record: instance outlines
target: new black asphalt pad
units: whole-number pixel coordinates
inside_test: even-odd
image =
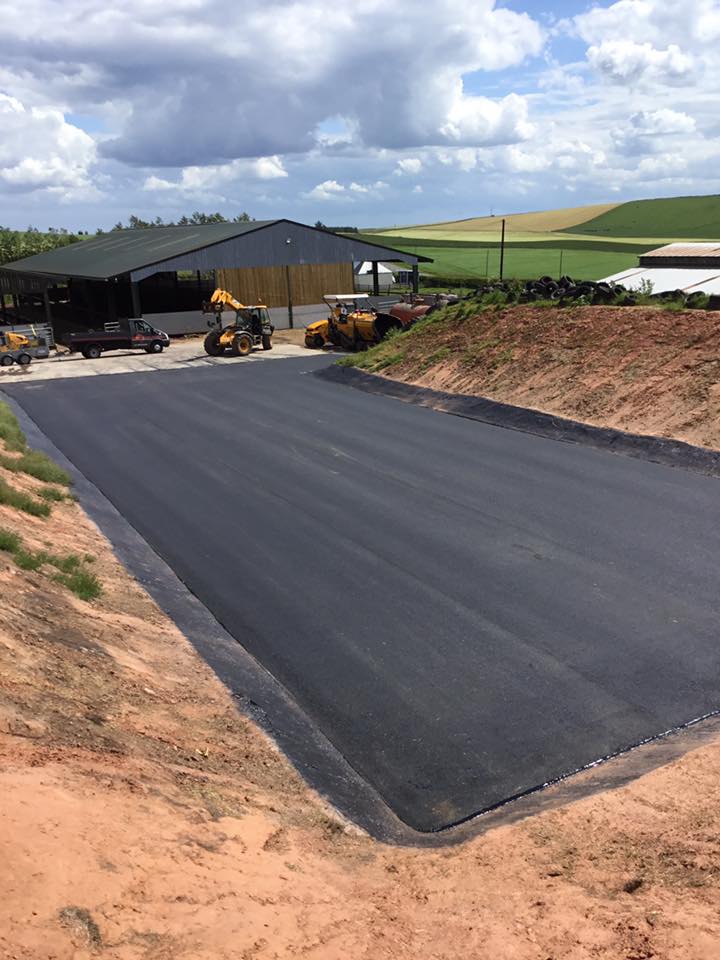
[[[103,376],[12,385],[9,393],[87,478],[91,479],[238,641],[283,684],[314,723],[402,820],[419,831],[436,831],[720,708],[720,481],[708,476],[448,415],[314,377],[325,358],[233,363],[194,370]]]

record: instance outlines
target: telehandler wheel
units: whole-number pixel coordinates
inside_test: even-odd
[[[14,362],[14,358],[9,354],[5,354],[0,357],[0,366],[7,367],[11,366]]]
[[[262,337],[262,347],[264,351],[272,350],[272,340],[271,335],[263,334]]]
[[[206,336],[204,340],[204,348],[207,354],[213,357],[221,356],[226,352],[220,341],[220,331],[216,330],[211,330]]]
[[[251,335],[242,331],[234,337],[231,348],[233,355],[245,357],[249,355],[252,351],[253,341]]]
[[[313,349],[321,349],[325,346],[325,341],[321,334],[314,334],[311,338],[307,338],[305,342],[306,347]]]

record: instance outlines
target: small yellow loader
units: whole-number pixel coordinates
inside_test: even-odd
[[[12,331],[0,331],[0,366],[6,367],[16,363],[21,366],[27,366],[33,358],[46,358],[50,355],[45,339],[41,337],[35,337],[31,338],[26,335]]]

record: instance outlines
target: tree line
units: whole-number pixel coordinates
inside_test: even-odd
[[[329,226],[318,220],[314,225],[316,228],[325,230],[329,232],[338,233],[360,233],[359,228],[355,226]]]

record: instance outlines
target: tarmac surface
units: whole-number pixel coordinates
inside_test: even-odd
[[[312,376],[329,358],[308,356],[279,363],[245,363],[148,373],[15,384],[7,391],[61,450],[96,484],[238,641],[278,679],[352,766],[408,825],[423,832],[442,829],[617,752],[720,709],[720,480],[463,419],[353,389]]]

